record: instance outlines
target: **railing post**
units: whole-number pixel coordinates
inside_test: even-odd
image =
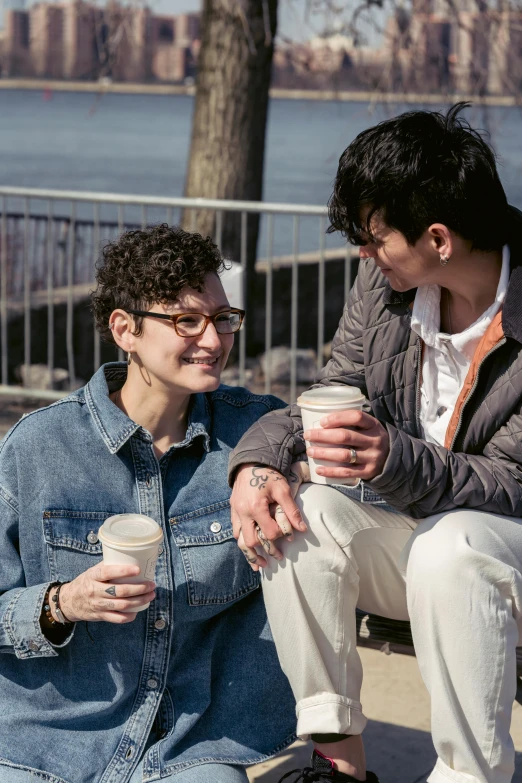
[[[0,232],[0,321],[1,343],[1,377],[3,386],[8,384],[8,321],[7,298],[8,294],[7,287],[7,200],[5,196],[2,197],[2,208]]]
[[[49,385],[52,390],[54,387],[53,375],[54,373],[54,265],[53,242],[53,203],[50,199],[48,203],[46,245],[47,279],[47,361],[49,376]]]
[[[242,278],[242,299],[243,305],[246,301],[247,271],[247,213],[243,211],[241,215],[240,259],[241,266],[243,271]],[[245,386],[246,350],[246,332],[244,326],[239,333],[239,382],[240,386]],[[253,312],[250,316],[247,313],[247,317],[254,319],[255,316]]]
[[[118,207],[118,231],[119,237],[125,231],[124,207],[121,203]],[[117,351],[118,361],[123,362],[125,358],[124,353],[120,347],[117,347]]]
[[[290,403],[294,402],[296,397],[297,365],[298,307],[298,264],[299,242],[299,216],[295,215],[293,219],[293,251],[292,272],[291,295],[291,361],[290,384]]]
[[[324,336],[325,293],[325,218],[321,216],[319,220],[319,255],[318,278],[318,314],[317,347],[317,372],[321,371],[323,364]]]
[[[273,301],[273,252],[274,230],[274,218],[273,214],[269,214],[267,224],[267,259],[268,267],[266,271],[266,298],[265,305],[266,309],[265,330],[265,395],[271,392],[272,349],[272,323]]]
[[[67,260],[67,299],[66,322],[66,346],[70,389],[73,390],[76,385],[75,361],[73,340],[74,336],[74,292],[73,288],[74,282],[74,267],[76,246],[76,202],[71,203],[71,210],[69,240]]]
[[[99,254],[100,236],[100,212],[99,203],[95,203],[94,208],[93,221],[94,219],[93,232],[93,246],[94,264],[95,266]],[[96,372],[101,364],[101,339],[93,318],[94,338],[94,371]]]
[[[28,197],[24,201],[24,230],[23,253],[24,277],[24,363],[28,377],[30,373],[31,357],[31,274],[29,254],[30,220],[30,202]]]

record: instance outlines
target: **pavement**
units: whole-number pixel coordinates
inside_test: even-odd
[[[430,733],[429,697],[420,675],[416,658],[395,654],[387,655],[375,650],[359,648],[364,670],[364,678],[361,701],[369,722],[364,734],[368,767],[378,775],[382,783],[424,783],[436,761]],[[308,765],[312,749],[308,743],[298,742],[272,760],[248,768],[249,783],[277,783],[286,772]],[[0,438],[23,414],[48,403],[34,399],[22,399],[14,397],[0,397]],[[515,775],[512,783],[522,783],[522,705],[514,704],[511,732],[517,753]]]
[[[429,696],[420,676],[416,658],[395,654],[387,655],[375,650],[359,648],[364,670],[364,678],[361,701],[369,722],[364,734],[368,767],[378,775],[382,783],[425,783],[436,759],[430,733],[430,715]],[[249,768],[248,772],[251,783],[277,783],[282,775],[291,770],[308,764],[311,751],[308,743],[299,742],[272,760]],[[515,702],[513,713],[511,732],[517,752],[516,771],[512,783],[522,783],[522,706]]]

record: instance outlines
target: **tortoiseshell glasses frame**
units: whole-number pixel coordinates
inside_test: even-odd
[[[138,310],[127,310],[128,313],[134,315],[142,317],[152,317],[171,321],[177,334],[182,337],[191,337],[198,336],[204,333],[209,323],[212,322],[218,334],[232,334],[237,332],[241,327],[245,315],[245,311],[237,308],[232,308],[218,312],[211,317],[198,312],[177,313],[172,315]]]

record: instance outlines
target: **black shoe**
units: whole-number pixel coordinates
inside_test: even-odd
[[[311,767],[307,767],[302,770],[296,769],[287,773],[280,779],[279,783],[287,779],[291,775],[298,774],[298,777],[294,778],[292,783],[330,783],[362,783],[348,774],[340,772],[335,769],[332,761],[316,751],[312,753]],[[379,783],[377,776],[371,772],[366,772],[366,783]]]

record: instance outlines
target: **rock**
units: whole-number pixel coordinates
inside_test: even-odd
[[[16,373],[21,382],[23,387],[32,389],[47,390],[51,389],[58,390],[66,389],[67,383],[69,376],[67,370],[60,368],[55,368],[50,372],[47,365],[41,364],[27,365],[23,364],[17,368]]]
[[[221,374],[221,383],[231,386],[239,386],[239,367],[236,365],[229,368],[224,369]],[[245,384],[249,383],[253,380],[254,374],[254,370],[247,368],[245,370]]]
[[[292,352],[287,346],[279,346],[272,349],[259,357],[260,365],[264,376],[266,376],[270,360],[270,374],[271,380],[275,383],[282,383],[290,381],[290,376],[292,357]],[[314,381],[317,370],[317,359],[315,351],[311,349],[296,349],[296,377],[297,383],[306,384]]]

